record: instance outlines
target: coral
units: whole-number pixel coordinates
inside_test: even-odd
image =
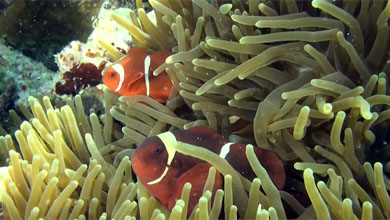
[[[86,47],[82,42],[78,41],[71,41],[67,46],[62,49],[62,51],[54,56],[60,73],[63,74],[72,70],[72,69],[77,68],[80,64],[85,63],[90,63],[97,67],[101,66],[105,61],[102,57],[104,56],[104,52],[97,49],[94,49],[90,47]]]
[[[280,1],[261,3],[255,1],[226,3],[222,5],[201,0],[195,0],[189,5],[149,1],[155,10],[157,27],[152,24],[142,8],[138,9],[139,21],[133,20],[126,22],[116,16],[111,17],[128,29],[138,47],[148,50],[170,49],[175,52],[155,74],[164,69],[170,74],[176,88],[184,100],[174,105],[187,104],[199,118],[193,122],[175,121],[169,117],[171,113],[161,114],[131,102],[131,98],[120,98],[129,104],[119,107],[127,116],[137,118],[140,111],[174,127],[185,128],[198,125],[206,125],[224,134],[229,134],[236,142],[253,143],[263,148],[273,150],[286,162],[286,166],[302,170],[309,168],[324,176],[329,168],[334,169],[344,180],[345,198],[351,199],[355,214],[360,217],[360,203],[348,184],[350,178],[361,184],[367,179],[360,171],[374,149],[381,150],[388,141],[389,135],[376,135],[377,126],[386,128],[388,97],[387,79],[389,71],[389,55],[385,52],[388,47],[388,10],[390,3],[375,3],[376,9],[360,3],[350,3],[340,6],[321,0],[284,3]],[[237,116],[253,123],[252,136],[233,135],[227,117]],[[123,132],[130,137],[142,131],[127,124]],[[298,181],[300,177],[295,173],[288,182]],[[295,183],[284,190],[294,193]],[[388,167],[390,157],[386,156],[382,161]],[[323,17],[320,11],[333,17]],[[368,16],[373,24],[365,23]],[[139,111],[128,114],[132,108]],[[355,15],[360,14],[356,18],[345,11]],[[387,177],[382,178],[388,183]]]
[[[97,69],[95,65],[88,63],[84,63],[74,67],[70,71],[63,73],[63,79],[55,85],[55,92],[60,95],[69,94],[75,95],[79,93],[80,90],[88,86],[96,86],[102,82],[102,77],[101,73],[104,67],[104,63],[98,67]]]
[[[95,46],[100,48],[100,41],[103,40],[112,46],[118,49],[122,52],[126,52],[130,47],[132,43],[132,39],[127,30],[117,23],[110,18],[110,14],[113,13],[120,15],[127,19],[130,19],[130,14],[134,11],[128,8],[106,9],[103,6],[99,13],[98,19],[94,25],[94,30],[89,37],[87,44],[90,43],[92,48],[94,44]],[[120,57],[109,57],[112,58],[117,59]],[[105,3],[108,4],[108,2]],[[110,54],[107,55],[110,56]]]
[[[2,51],[0,59],[1,65],[1,69],[4,77],[8,77],[13,80],[16,86],[15,90],[17,98],[18,99],[13,101],[27,102],[29,95],[37,96],[39,92],[44,95],[49,95],[52,91],[53,85],[58,79],[57,75],[53,72],[47,69],[42,63],[34,61],[27,57],[14,50],[9,47],[0,44],[0,50]]]
[[[32,110],[29,114],[33,115],[30,123],[26,121],[21,124],[21,129],[15,133],[22,154],[16,153],[13,141],[0,141],[1,147],[8,150],[13,169],[1,169],[1,198],[7,209],[6,213],[12,219],[45,217],[50,218],[76,218],[82,216],[90,218],[102,217],[113,218],[129,215],[134,215],[138,212],[136,198],[142,208],[148,207],[152,210],[158,208],[163,209],[155,214],[160,216],[169,215],[166,210],[153,199],[139,182],[133,183],[129,159],[119,146],[133,143],[127,138],[123,137],[116,141],[118,148],[114,149],[116,156],[112,157],[109,149],[104,146],[105,138],[111,136],[111,123],[106,123],[102,131],[100,122],[95,114],[91,114],[90,121],[85,116],[80,96],[76,96],[74,100],[68,101],[68,105],[63,106],[59,109],[52,107],[48,97],[43,97],[43,107],[38,100],[31,97],[29,100]],[[181,212],[185,211],[182,206],[189,199],[184,194],[183,201],[177,203],[172,216],[180,216]],[[218,202],[213,205],[214,215],[218,216],[221,209],[223,191],[219,190]],[[106,91],[106,103],[109,104],[107,99],[112,99],[111,91]],[[141,217],[150,218],[151,213],[140,212]],[[236,186],[226,185],[225,191],[234,190]],[[224,178],[228,180],[233,177],[229,174]],[[266,176],[266,181],[272,181]],[[46,186],[41,189],[42,183]],[[3,154],[1,158],[8,157]],[[70,201],[77,200],[75,204]],[[254,184],[259,184],[257,179]],[[207,203],[206,197],[202,198]],[[61,112],[60,116],[55,112]],[[229,171],[232,175],[235,171]]]
[[[34,61],[9,47],[6,46],[0,43],[0,88],[0,110],[1,126],[7,131],[11,133],[14,129],[11,118],[8,115],[8,111],[15,107],[18,102],[26,103],[29,96],[32,95],[36,96],[39,94],[47,95],[51,94],[54,84],[58,79],[56,74],[45,67],[42,63]]]
[[[133,199],[137,188],[132,179],[129,158],[124,156],[117,170],[112,164],[105,162],[104,155],[111,163],[115,159],[99,152],[104,146],[103,134],[99,120],[95,114],[91,114],[91,122],[85,115],[80,95],[73,100],[69,99],[68,104],[58,109],[52,106],[48,97],[43,98],[43,107],[37,99],[31,97],[29,100],[32,111],[28,114],[34,115],[30,123],[26,121],[21,124],[21,129],[15,133],[22,155],[16,153],[12,142],[0,142],[1,146],[9,149],[9,157],[14,169],[10,170],[2,170],[2,183],[1,198],[6,205],[9,216],[13,219],[33,217],[62,218],[70,218],[77,217],[88,210],[89,218],[95,218],[101,215],[116,216],[125,210],[120,209],[121,202],[116,203],[112,198],[118,199],[118,186],[125,182],[128,190],[133,192],[128,199]],[[109,204],[110,208],[104,215],[100,206],[102,203]],[[73,205],[70,198],[74,198],[79,197],[77,208],[73,211]],[[18,194],[18,201],[14,205],[10,198]],[[109,136],[108,130],[104,128],[104,135]],[[40,186],[44,183],[48,185],[41,190]],[[122,175],[126,175],[126,179],[121,179]],[[97,158],[89,160],[92,155]],[[83,207],[85,203],[91,208]],[[108,123],[104,126],[113,126]],[[89,175],[83,176],[86,171]],[[62,112],[58,116],[56,112]],[[117,204],[118,207],[111,206]],[[106,188],[110,189],[107,193]],[[54,193],[58,195],[53,197]]]
[[[128,14],[129,10],[124,8],[110,10],[102,7],[94,25],[94,29],[88,38],[87,42],[83,43],[80,41],[72,41],[57,54],[55,56],[55,61],[58,67],[61,79],[61,81],[56,84],[56,90],[57,94],[76,94],[84,87],[88,85],[95,86],[101,82],[101,78],[100,74],[105,65],[111,63],[111,60],[119,59],[129,48],[129,43],[131,42],[131,38],[127,31],[116,23],[110,20],[108,15],[112,11],[122,15]],[[106,34],[111,36],[109,42],[110,46],[120,50],[114,58],[99,45],[99,41],[105,38]]]
[[[85,111],[85,114],[90,115],[88,114],[94,113],[97,115],[102,115],[104,114],[103,97],[103,89],[95,87],[88,87],[82,90],[84,91],[79,95],[81,96]]]
[[[104,128],[94,112],[87,119],[80,96],[76,96],[74,100],[69,99],[66,105],[58,109],[52,106],[48,97],[43,97],[43,107],[39,100],[31,97],[29,101],[32,109],[30,122],[25,121],[15,134],[21,154],[15,152],[16,148],[10,136],[0,138],[1,149],[8,149],[12,168],[1,168],[0,176],[1,200],[5,206],[4,214],[12,219],[45,217],[66,219],[81,218],[119,218],[139,216],[145,219],[153,219],[156,215],[160,218],[178,218],[187,214],[186,205],[191,187],[188,183],[183,190],[182,196],[170,213],[153,198],[141,184],[132,180],[131,165],[128,156],[132,151],[127,147],[142,140],[137,140],[137,135],[129,133],[135,128],[142,132],[147,125],[123,128],[125,135],[115,138],[115,131],[110,116],[106,115]],[[272,181],[256,157],[251,145],[247,146],[246,153],[251,166],[258,177],[250,182],[237,175],[224,160],[213,153],[192,145],[179,142],[171,144],[178,152],[200,158],[209,162],[225,176],[224,190],[217,190],[213,204],[209,204],[211,197],[210,184],[205,184],[204,194],[201,198],[196,212],[192,213],[192,217],[201,219],[218,218],[221,211],[230,219],[239,216],[246,219],[256,219],[266,216],[285,219],[286,214],[281,200],[285,200],[303,218],[314,218],[312,206],[305,210],[289,193],[277,190]],[[356,217],[352,209],[352,199],[342,199],[343,193],[342,185],[343,177],[336,174],[331,165],[326,172],[329,177],[330,186],[319,180],[316,188],[312,169],[306,169],[304,173],[305,186],[318,216],[324,217],[332,215],[345,218]],[[349,179],[348,184],[355,196],[363,202],[361,216],[366,217],[383,218],[387,213],[386,202],[389,198],[386,194],[386,187],[381,164],[376,162],[374,168],[366,162],[364,169],[371,186],[377,196],[377,200],[370,197],[354,179]],[[160,109],[166,119],[173,105],[168,103],[168,108],[145,96],[121,98],[124,104],[119,108],[132,112],[148,103],[146,115],[134,114],[145,122],[149,119],[153,120],[149,114],[154,109]],[[106,89],[104,102],[108,105],[116,100],[116,96]],[[121,110],[113,108],[110,112],[114,117],[125,121],[126,116],[121,116],[115,112]],[[2,151],[2,159],[9,157]],[[215,175],[211,168],[209,175]],[[154,124],[161,128],[157,120]],[[250,192],[247,198],[245,191]],[[226,209],[222,210],[222,203]],[[133,111],[129,110],[134,106]]]
[[[70,94],[74,95],[79,93],[84,87],[91,86],[95,86],[101,83],[102,79],[101,73],[107,62],[110,62],[104,51],[97,46],[97,44],[90,41],[86,44],[82,43],[79,41],[73,41],[54,57],[59,69],[61,80],[55,84],[55,92],[60,95],[66,94]]]
[[[363,164],[366,177],[370,183],[371,190],[375,192],[376,199],[370,198],[369,194],[363,190],[362,186],[357,183],[356,180],[352,179],[347,180],[337,175],[333,169],[328,169],[327,173],[330,181],[328,185],[322,181],[314,182],[313,170],[309,168],[304,171],[304,176],[305,186],[313,205],[313,207],[318,217],[326,219],[330,219],[330,216],[343,219],[358,219],[359,217],[362,219],[384,219],[390,217],[390,210],[387,204],[390,202],[390,198],[386,189],[385,178],[383,174],[383,168],[381,163],[375,163],[374,168],[368,163]],[[353,193],[351,197],[346,198],[342,198],[343,190],[341,181],[346,181]],[[358,199],[362,202],[361,206],[353,202]]]
[[[105,2],[104,6],[106,9],[115,8],[128,8],[133,10],[136,9],[135,1],[129,0],[107,0],[109,1]]]
[[[7,9],[11,4],[13,0],[3,0],[5,1],[1,1],[0,4],[0,11],[3,16],[4,16]]]
[[[13,79],[8,76],[7,76],[5,71],[3,71],[3,68],[0,68],[0,80],[1,78],[0,87],[0,110],[1,108],[0,115],[0,123],[2,126],[5,131],[4,127],[8,128],[12,127],[12,123],[9,117],[8,116],[8,111],[14,107],[14,101],[16,98],[15,87],[15,83]],[[6,135],[2,132],[0,132],[0,135]]]

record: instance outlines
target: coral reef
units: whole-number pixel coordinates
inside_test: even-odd
[[[94,86],[99,84],[102,80],[101,73],[107,62],[110,62],[104,51],[100,48],[98,46],[96,42],[89,41],[85,44],[79,41],[72,41],[59,53],[55,55],[55,60],[58,66],[61,80],[55,84],[55,92],[60,95],[69,94],[73,95],[78,94],[80,90],[88,86]]]
[[[2,44],[0,44],[0,49],[1,53],[0,58],[0,66],[2,74],[4,80],[8,78],[13,81],[8,83],[1,82],[3,86],[7,86],[15,84],[15,94],[18,100],[25,103],[30,95],[36,96],[39,92],[44,95],[49,95],[52,91],[53,86],[58,77],[56,73],[46,68],[42,63],[32,60],[9,47]]]
[[[4,16],[7,9],[11,4],[13,1],[14,0],[3,0],[5,1],[1,1],[0,4],[0,11],[3,16]]]
[[[48,69],[40,62],[34,61],[9,47],[0,43],[0,125],[9,132],[14,130],[14,126],[8,115],[8,111],[15,107],[18,102],[25,103],[30,95],[37,96],[38,94],[49,95],[52,93],[55,82],[58,81],[58,75],[54,72]]]
[[[102,82],[102,78],[101,73],[104,67],[104,63],[97,68],[93,64],[89,63],[84,63],[74,67],[69,71],[64,73],[63,78],[60,82],[56,83],[55,89],[56,93],[60,95],[67,94],[75,95],[79,93],[79,91],[87,86],[96,86]]]
[[[101,9],[94,25],[95,27],[85,43],[78,41],[72,41],[57,54],[55,56],[55,61],[59,70],[61,81],[57,83],[56,88],[57,94],[76,94],[83,88],[87,86],[96,86],[101,80],[100,74],[105,65],[111,63],[111,60],[116,60],[123,56],[128,49],[131,42],[132,41],[130,36],[124,28],[109,18],[109,13],[114,12],[129,18],[129,13],[130,9],[125,8],[113,9],[106,9],[106,5],[110,3],[106,1]],[[99,43],[103,39],[112,47],[121,51],[112,56],[101,47]],[[104,36],[110,36],[109,40]]]
[[[88,44],[84,44],[79,41],[72,41],[57,54],[54,57],[60,73],[64,74],[71,71],[76,68],[76,69],[82,64],[91,64],[96,67],[103,66],[110,60],[105,56],[104,51],[97,47],[96,43],[92,45]]]
[[[1,149],[10,150],[8,167],[2,168],[0,197],[5,207],[4,213],[13,219],[24,218],[37,219],[41,217],[57,218],[181,219],[187,217],[187,203],[191,187],[187,183],[171,214],[152,197],[141,183],[132,177],[131,164],[128,157],[136,146],[146,138],[173,129],[184,129],[199,125],[209,126],[234,142],[253,143],[262,148],[274,151],[284,162],[288,177],[285,188],[280,192],[273,184],[267,173],[255,156],[252,144],[246,146],[246,155],[257,178],[250,182],[233,170],[225,160],[202,148],[178,142],[170,143],[176,151],[210,162],[224,177],[224,189],[216,192],[215,199],[211,202],[210,184],[206,184],[198,205],[190,215],[190,219],[216,219],[222,216],[229,219],[284,219],[288,218],[311,219],[386,219],[390,218],[390,181],[386,175],[390,170],[390,155],[388,151],[389,108],[390,103],[388,76],[390,72],[389,35],[390,1],[259,1],[255,0],[226,2],[199,0],[185,1],[169,0],[165,1],[149,0],[157,18],[154,25],[142,7],[137,9],[139,20],[131,13],[129,21],[115,14],[110,17],[128,29],[135,45],[148,51],[166,49],[175,52],[153,74],[166,70],[171,78],[175,88],[166,104],[162,104],[146,96],[119,97],[108,90],[104,91],[104,115],[100,119],[94,112],[87,118],[80,96],[67,100],[66,105],[59,103],[55,109],[47,97],[40,100],[29,98],[32,111],[21,109],[27,119],[15,134],[20,150],[18,154],[10,134],[0,138]],[[237,131],[231,123],[239,117],[246,125]],[[8,157],[8,152],[4,150],[1,157],[4,163]],[[215,173],[212,167],[208,178],[211,182]],[[381,163],[374,157],[382,152]],[[311,202],[304,206],[306,198]]]
[[[81,1],[17,1],[12,1],[4,13],[0,15],[0,27],[1,25],[0,35],[6,35],[7,42],[28,56],[43,62],[47,67],[55,71],[56,67],[52,59],[53,55],[73,39],[78,39],[85,41],[93,29],[93,17],[97,15],[101,6],[103,1],[87,0]]]
[[[0,121],[1,127],[10,127],[13,125],[8,115],[8,111],[14,107],[14,100],[16,99],[15,84],[14,80],[8,76],[7,77],[5,69],[0,67],[0,80],[1,78],[0,85]],[[4,128],[0,131],[0,135],[4,135],[8,132],[5,132]],[[0,64],[1,66],[1,62],[0,60]]]
[[[103,6],[107,9],[114,8],[128,8],[133,10],[136,9],[135,1],[131,0],[109,0],[103,3],[106,4]]]

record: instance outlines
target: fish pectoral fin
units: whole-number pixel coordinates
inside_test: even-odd
[[[133,84],[135,82],[143,77],[144,77],[144,73],[142,72],[138,72],[136,73],[131,76],[130,75],[129,81],[129,85]]]
[[[177,190],[173,197],[169,202],[169,207],[170,211],[174,206],[177,200],[180,199],[182,190],[186,182],[188,182],[192,184],[188,205],[188,214],[191,214],[192,211],[197,204],[202,195],[203,191],[208,175],[211,165],[207,163],[199,163],[181,175],[178,179],[177,186]],[[213,196],[216,190],[222,188],[222,178],[218,171],[216,174],[213,191]]]

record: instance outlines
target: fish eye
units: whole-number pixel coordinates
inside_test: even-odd
[[[158,155],[159,154],[163,151],[162,150],[161,146],[156,146],[153,150],[154,154]]]
[[[115,77],[116,76],[116,72],[111,72],[110,75],[111,77]]]

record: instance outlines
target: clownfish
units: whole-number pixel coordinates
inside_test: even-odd
[[[188,214],[190,214],[202,195],[203,189],[208,176],[209,168],[212,166],[206,162],[196,158],[177,152],[168,144],[173,140],[203,147],[217,154],[221,157],[227,160],[232,167],[243,176],[250,180],[256,177],[250,166],[245,153],[246,145],[240,144],[230,143],[219,134],[207,127],[194,127],[187,130],[178,130],[162,133],[156,136],[147,138],[139,145],[132,155],[131,161],[133,170],[140,180],[154,197],[170,210],[174,207],[176,200],[180,199],[182,190],[186,181],[192,184],[188,207]],[[277,188],[282,189],[285,183],[286,176],[282,162],[273,152],[254,147],[255,152],[259,160],[266,170]],[[217,189],[222,188],[222,176],[217,173],[213,190],[214,194]]]
[[[153,71],[166,61],[164,60],[173,53],[165,50],[158,51],[151,55],[149,55],[143,50],[139,48],[131,48],[127,53],[124,59],[114,64],[106,69],[103,74],[103,83],[110,89],[120,95],[126,96],[137,95],[146,95],[160,102],[166,102],[172,89],[172,83],[170,78],[165,71],[156,76],[153,75]]]

